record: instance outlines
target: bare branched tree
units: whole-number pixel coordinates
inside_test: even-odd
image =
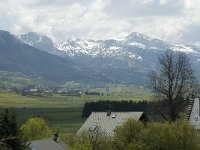
[[[159,56],[159,68],[158,73],[154,72],[153,71],[150,75],[151,86],[155,93],[159,94],[162,98],[163,104],[167,105],[169,109],[168,114],[169,117],[164,117],[164,115],[161,111],[163,117],[166,118],[170,118],[167,120],[174,121],[179,117],[180,112],[184,110],[188,102],[189,98],[191,98],[195,93],[197,83],[194,75],[194,71],[192,68],[189,57],[186,54],[178,52],[174,52],[170,50],[166,50],[163,54]]]

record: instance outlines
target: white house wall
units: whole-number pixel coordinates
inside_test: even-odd
[[[199,98],[195,98],[194,101],[191,113],[189,120],[189,121],[193,126],[194,124],[195,129],[199,129],[200,131],[200,116],[199,112],[200,114],[199,109],[200,109],[199,106],[199,100],[200,102]]]

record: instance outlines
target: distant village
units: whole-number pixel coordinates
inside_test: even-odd
[[[72,89],[58,88],[46,89],[38,87],[33,87],[31,88],[25,88],[21,90],[18,90],[17,93],[19,93],[23,96],[45,96],[50,97],[54,93],[60,94],[62,96],[76,96],[81,97],[82,94],[89,95],[103,95],[103,93],[97,92],[92,92],[88,90],[83,89],[71,88]],[[13,90],[11,89],[8,91],[13,92]]]

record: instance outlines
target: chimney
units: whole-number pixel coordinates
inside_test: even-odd
[[[111,110],[107,110],[107,116],[110,116],[111,114]]]
[[[56,142],[58,142],[58,136],[59,138],[58,133],[55,133],[54,136],[53,140]]]

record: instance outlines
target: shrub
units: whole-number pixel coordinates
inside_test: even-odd
[[[118,127],[115,132],[115,135],[113,141],[113,146],[112,146],[114,150],[131,149],[137,150],[141,150],[145,147],[145,143],[143,143],[142,138],[142,131],[144,128],[144,124],[142,122],[138,122],[132,119],[128,119],[123,125]]]
[[[26,121],[26,123],[21,126],[21,130],[23,138],[29,141],[34,140],[42,139],[44,138],[48,138],[52,135],[52,131],[51,130],[47,125],[47,124],[43,118],[39,118],[37,117],[35,118],[31,118]]]
[[[197,132],[188,122],[179,120],[173,123],[166,122],[164,123],[150,123],[145,126],[140,122],[139,122],[129,119],[121,126],[117,128],[113,142],[113,149],[124,149],[145,150],[188,150],[190,149],[195,150],[199,150],[200,148],[200,139]]]
[[[83,132],[76,135],[72,138],[70,138],[74,140],[71,140],[70,143],[70,149],[75,150],[103,150],[107,150],[111,149],[111,138],[109,137],[103,132],[99,130],[95,132]]]

